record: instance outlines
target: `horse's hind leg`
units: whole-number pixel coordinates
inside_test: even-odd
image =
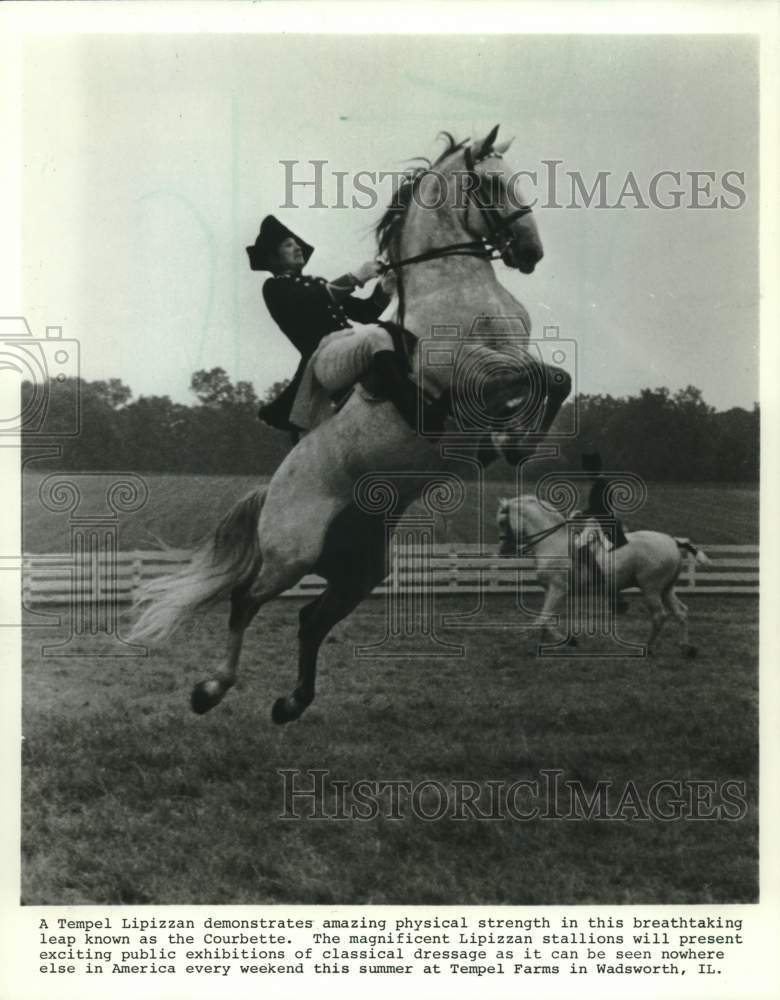
[[[198,714],[203,714],[220,702],[226,693],[235,683],[245,631],[262,604],[248,593],[254,581],[254,577],[243,583],[231,593],[231,607],[227,645],[226,658],[217,670],[212,678],[196,685],[191,696],[191,708]]]
[[[674,590],[674,586],[672,584],[663,594],[664,605],[680,624],[681,628],[680,648],[683,655],[688,658],[694,658],[697,654],[697,650],[696,646],[689,643],[688,620],[688,611],[687,607],[680,599]]]
[[[326,590],[313,601],[302,608],[299,614],[299,648],[297,685],[290,695],[278,698],[272,708],[272,720],[279,724],[296,720],[312,702],[315,696],[316,674],[318,653],[323,640],[335,625],[349,614],[367,596],[364,587],[341,589],[329,584]]]
[[[286,566],[281,559],[264,561],[258,574],[245,580],[231,592],[231,608],[226,656],[212,677],[197,684],[192,692],[191,705],[196,713],[203,714],[220,702],[228,691],[236,682],[238,666],[245,632],[260,607],[294,585],[306,571],[306,567],[294,563]]]
[[[272,709],[273,722],[284,723],[297,719],[314,699],[318,651],[323,641],[332,628],[356,607],[386,575],[387,543],[384,523],[382,517],[363,515],[352,506],[341,512],[330,526],[321,558],[315,570],[329,581],[327,588],[319,597],[301,609],[299,616],[299,648],[297,685],[289,696],[278,698]]]

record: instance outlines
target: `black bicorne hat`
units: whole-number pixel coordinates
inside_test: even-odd
[[[588,473],[601,473],[602,469],[602,461],[600,453],[595,452],[593,453],[584,453],[582,456],[582,471]]]
[[[271,256],[282,242],[292,236],[302,249],[305,264],[314,252],[314,248],[305,242],[280,222],[272,215],[268,215],[262,221],[259,232],[254,245],[246,247],[249,258],[251,270],[256,271],[271,270],[270,261]]]

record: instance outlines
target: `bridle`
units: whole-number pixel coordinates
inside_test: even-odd
[[[481,199],[480,192],[484,178],[477,174],[472,151],[470,147],[466,147],[464,154],[466,169],[466,176],[470,179],[468,195],[479,210],[487,227],[490,239],[495,245],[495,239],[498,235],[504,244],[508,241],[508,237],[502,234],[511,227],[516,220],[532,212],[532,208],[528,206],[522,206],[506,216],[502,216],[496,207],[485,203]],[[477,163],[489,158],[501,159],[501,153],[491,152],[480,158]]]
[[[522,547],[516,545],[515,556],[520,556],[529,551],[546,538],[552,535],[569,522],[565,520],[550,527],[525,537],[525,541]],[[517,534],[513,529],[509,528],[516,542],[519,540]],[[503,543],[504,537],[502,533],[501,540]]]
[[[427,261],[457,256],[475,256],[490,260],[501,259],[511,238],[508,231],[516,220],[532,212],[531,206],[522,206],[507,216],[500,215],[499,210],[482,199],[480,192],[484,178],[477,173],[476,164],[488,158],[502,158],[500,153],[490,152],[475,161],[471,148],[467,146],[464,152],[466,169],[465,176],[468,180],[467,196],[478,209],[488,229],[488,235],[479,239],[449,244],[439,247],[393,262],[383,263],[379,272],[384,273]]]

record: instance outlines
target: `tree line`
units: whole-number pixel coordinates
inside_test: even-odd
[[[76,471],[118,471],[271,475],[290,448],[289,436],[260,423],[256,414],[261,403],[273,399],[286,383],[274,383],[261,400],[250,382],[233,383],[222,368],[194,372],[190,386],[194,399],[190,405],[174,402],[167,396],[141,396],[134,400],[131,389],[120,380],[94,381],[71,379],[49,386],[44,417],[38,416],[22,434],[23,455],[31,459],[42,442],[54,441],[60,445],[60,456],[40,457],[34,467]],[[642,389],[637,396],[580,395],[565,408],[577,408],[577,437],[560,440],[561,456],[553,466],[578,469],[582,452],[600,451],[606,468],[629,470],[651,481],[698,481],[757,482],[759,474],[759,408],[718,411],[704,401],[700,389],[690,386],[673,393],[667,387]],[[35,386],[22,384],[22,414],[30,402],[39,413]],[[491,466],[490,478],[505,478],[510,471],[502,461]],[[570,413],[562,412],[557,425],[571,426]]]
[[[631,471],[650,481],[678,481],[757,482],[759,477],[760,439],[760,410],[756,402],[751,410],[736,407],[720,412],[705,402],[701,390],[690,385],[673,393],[666,387],[642,389],[637,396],[583,395],[566,407],[577,406],[577,438],[563,443],[561,457],[567,468],[579,469],[581,453],[599,451],[602,455],[605,468]]]

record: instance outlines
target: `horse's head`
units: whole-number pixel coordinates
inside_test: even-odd
[[[564,520],[561,515],[543,506],[536,497],[528,495],[511,499],[501,498],[498,505],[497,522],[499,537],[499,556],[512,556],[517,555],[520,543],[528,538],[552,528]]]
[[[401,232],[406,216],[414,216],[413,232],[417,243],[406,249],[407,253],[431,248],[461,241],[466,237],[485,241],[499,251],[505,264],[529,275],[543,255],[542,244],[532,211],[522,189],[519,173],[511,168],[504,156],[512,141],[496,143],[499,126],[495,126],[485,137],[474,142],[456,142],[447,132],[448,147],[438,159],[410,169],[377,227],[380,252],[388,254],[391,259],[399,257]],[[425,236],[421,230],[423,225],[428,232]]]
[[[543,256],[543,247],[532,211],[523,191],[519,173],[511,168],[504,156],[512,141],[496,143],[499,128],[498,124],[485,137],[474,142],[458,145],[435,164],[436,172],[442,175],[450,197],[447,202],[460,217],[462,227],[471,236],[484,239],[499,250],[504,263],[529,275]]]
[[[533,214],[520,182],[520,174],[510,166],[504,156],[513,140],[496,143],[499,128],[497,124],[485,137],[465,147],[463,154],[464,180],[468,188],[466,227],[471,233],[484,237],[501,251],[502,260],[508,266],[530,275],[543,256],[543,246]]]
[[[513,556],[517,554],[518,544],[522,537],[522,521],[519,516],[519,499],[510,500],[502,497],[499,501],[497,517],[497,523],[499,538],[498,555],[503,556]]]

